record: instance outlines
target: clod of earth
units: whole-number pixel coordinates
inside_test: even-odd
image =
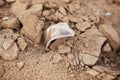
[[[2,25],[5,29],[6,28],[17,29],[20,27],[20,23],[18,19],[17,18],[17,17],[12,18],[10,17],[5,18],[7,19],[3,18]]]
[[[117,33],[112,27],[113,26],[109,25],[103,24],[104,25],[100,25],[99,28],[100,32],[106,37],[113,48],[114,50],[118,50],[116,49],[120,48],[120,39]]]
[[[92,28],[86,31],[80,35],[79,41],[77,41],[74,43],[77,49],[80,50],[80,57],[79,55],[80,60],[82,60],[84,64],[89,65],[90,65],[90,66],[95,64],[98,60],[99,57],[101,53],[101,49],[103,44],[106,40],[106,38],[100,33],[96,27],[92,27]]]
[[[29,7],[30,3],[26,2],[22,2],[21,0],[16,0],[16,2],[12,4],[12,8],[11,9],[12,13],[16,15],[17,16],[24,11]]]
[[[85,30],[90,28],[91,26],[92,25],[88,22],[85,22],[81,21],[77,23],[76,26],[76,27],[79,31],[84,32]]]
[[[19,52],[17,45],[14,41],[17,39],[18,35],[16,33],[12,33],[14,32],[10,29],[6,29],[1,31],[0,32],[0,56],[5,60],[11,61],[16,59],[18,56],[18,50]]]
[[[18,55],[18,48],[16,44],[17,43],[13,43],[9,49],[1,51],[0,54],[1,57],[5,60],[11,61],[17,59]]]
[[[38,4],[34,5],[29,8],[21,13],[21,14],[17,17],[22,16],[25,14],[33,14],[37,16],[41,16],[41,15],[43,8],[43,4]]]
[[[46,48],[48,48],[51,42],[56,39],[66,37],[74,36],[74,31],[70,28],[69,27],[67,23],[63,22],[62,24],[62,22],[57,24],[52,25],[47,29],[45,30],[44,35],[44,40],[46,41],[44,41],[46,45]]]
[[[24,38],[22,37],[20,38],[18,38],[18,42],[17,43],[19,47],[21,50],[25,50],[26,46],[27,48],[27,43],[26,43]]]
[[[4,40],[3,45],[3,47],[6,51],[14,42],[14,40],[10,39],[12,38],[8,38]]]
[[[24,65],[25,63],[21,61],[22,62],[17,62],[16,65],[20,70]]]
[[[36,15],[32,14],[28,14],[30,13],[26,14],[26,13],[21,15],[20,14],[19,18],[23,25],[23,27],[21,31],[21,33],[27,37],[31,40],[36,43],[40,43],[41,38],[42,34],[42,29],[44,25],[44,23],[41,19],[40,21],[39,19]]]
[[[66,11],[64,7],[59,7],[59,11],[64,15],[68,14],[66,12]]]
[[[103,51],[106,52],[111,52],[112,51],[111,47],[109,43],[105,44],[105,46],[103,47]]]

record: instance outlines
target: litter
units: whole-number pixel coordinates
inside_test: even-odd
[[[46,46],[46,50],[47,49],[52,41],[59,38],[68,37],[73,36],[76,34],[74,32],[69,26],[66,22],[60,22],[60,23],[52,25],[48,28],[45,30],[44,35],[44,42]]]

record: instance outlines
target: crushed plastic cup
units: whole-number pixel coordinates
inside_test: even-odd
[[[66,22],[62,22],[52,25],[45,30],[44,33],[44,42],[46,46],[46,48],[47,50],[49,46],[52,41],[60,38],[66,37],[70,37],[75,35],[74,31],[72,30]]]

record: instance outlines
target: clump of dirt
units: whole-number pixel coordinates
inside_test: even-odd
[[[92,80],[119,80],[120,78],[120,20],[120,11],[119,13],[120,8],[119,4],[120,4],[119,0],[92,0],[89,2],[86,0],[28,0],[0,0],[0,80]],[[75,33],[73,37],[60,38],[53,41],[49,44],[48,51],[44,43],[44,37],[48,38],[47,36],[51,37],[52,31],[51,31],[45,36],[43,32],[52,25],[56,24],[62,22],[66,22]]]

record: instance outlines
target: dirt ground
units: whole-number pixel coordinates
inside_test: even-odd
[[[0,0],[0,80],[120,80],[120,0]],[[51,25],[59,23],[60,22],[66,22],[75,33],[76,34],[72,37],[59,38],[51,42],[47,51],[46,48],[46,44],[44,44],[44,31]],[[54,32],[51,32],[46,35],[52,34]],[[50,35],[48,39],[51,37]]]

